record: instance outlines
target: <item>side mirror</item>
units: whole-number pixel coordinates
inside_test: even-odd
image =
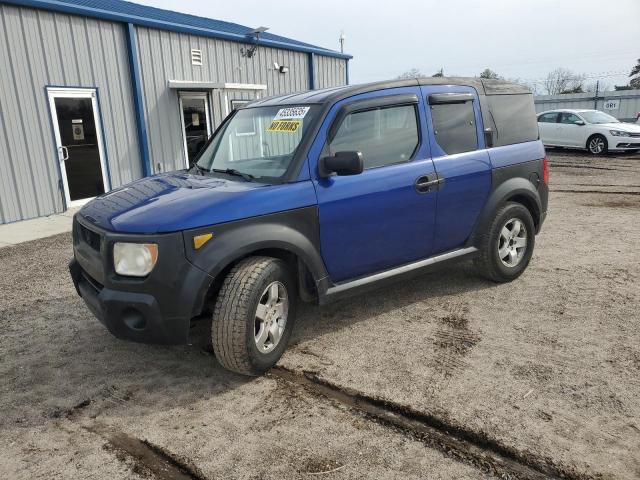
[[[320,157],[318,166],[320,177],[328,177],[334,174],[334,173],[340,176],[349,175],[356,175],[362,173],[364,166],[362,153],[355,151],[344,151],[335,153],[333,156]]]
[[[575,125],[584,126],[585,124],[585,122],[581,120],[574,122]]]

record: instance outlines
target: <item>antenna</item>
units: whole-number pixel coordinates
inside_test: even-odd
[[[341,30],[339,38],[340,48],[341,53],[344,53],[344,43],[346,39],[346,37],[343,30],[342,32]]]

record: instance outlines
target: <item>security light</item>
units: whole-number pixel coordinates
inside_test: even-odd
[[[241,48],[241,55],[248,58],[252,58],[256,51],[257,51],[260,34],[268,30],[268,27],[261,26],[252,30],[245,35],[253,38],[253,45],[249,47],[245,48]]]

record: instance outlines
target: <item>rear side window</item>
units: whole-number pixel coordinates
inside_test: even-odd
[[[345,117],[329,145],[330,151],[334,153],[342,151],[358,151],[363,154],[364,168],[369,169],[409,161],[417,147],[419,142],[419,137],[416,107],[412,105],[386,107],[351,113]]]
[[[537,121],[532,94],[507,94],[503,95],[487,95],[488,105],[495,123],[496,131],[494,146],[500,146],[533,141],[538,139],[538,128]]]
[[[473,104],[472,100],[462,103],[456,103],[431,105],[431,110],[434,128],[435,140],[445,153],[449,155],[454,154],[472,151],[477,149],[477,135]]]
[[[545,123],[556,123],[558,114],[557,112],[550,112],[552,113],[547,113],[543,114],[538,117],[538,122]]]

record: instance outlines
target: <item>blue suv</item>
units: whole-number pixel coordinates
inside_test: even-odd
[[[522,273],[531,259],[535,240],[547,213],[548,167],[538,131],[532,96],[524,87],[500,81],[458,78],[423,78],[332,88],[257,100],[229,115],[204,147],[189,170],[158,174],[132,183],[94,199],[75,215],[73,231],[74,257],[69,266],[76,289],[91,311],[115,336],[136,341],[172,344],[189,342],[191,319],[211,311],[214,354],[225,368],[253,376],[271,367],[282,355],[294,326],[297,300],[322,303],[453,262],[472,257],[480,274],[496,282],[512,281]]]

